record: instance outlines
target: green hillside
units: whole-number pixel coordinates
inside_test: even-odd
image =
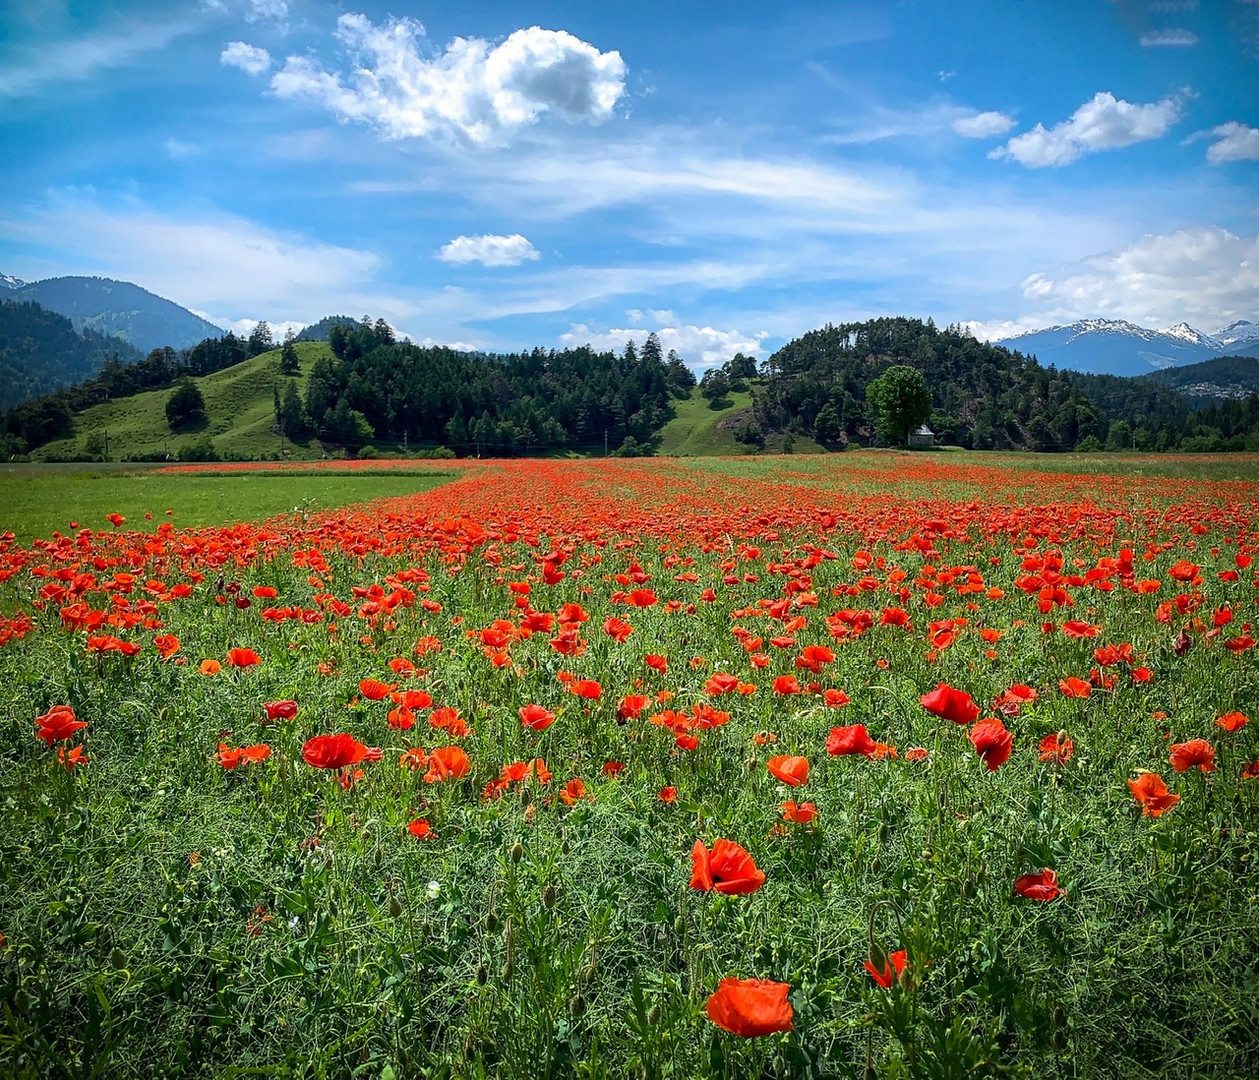
[[[227,458],[278,458],[281,443],[274,429],[273,392],[278,385],[283,389],[284,378],[278,373],[279,349],[194,380],[204,397],[207,419],[172,432],[164,411],[172,389],[149,391],[92,407],[74,417],[73,436],[43,445],[31,455],[37,461],[85,455],[90,439],[108,439],[108,457],[113,460],[168,453],[173,459],[181,448],[208,439],[220,456]],[[326,342],[303,342],[296,345],[302,369],[297,379],[300,393],[317,358],[331,355]],[[294,445],[286,441],[287,456],[316,459],[322,455],[317,443]]]
[[[723,409],[713,409],[697,387],[692,388],[689,398],[674,402],[675,417],[661,428],[660,454],[668,456],[698,456],[737,455],[761,452],[759,448],[738,442],[733,433],[744,425],[755,420],[752,409],[753,401],[751,391],[731,393],[726,400],[731,403]],[[825,453],[821,446],[806,436],[796,436],[794,451],[798,453]],[[771,433],[767,436],[765,451],[774,452],[781,450],[781,434]]]

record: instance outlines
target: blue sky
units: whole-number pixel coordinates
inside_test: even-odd
[[[399,2],[298,0],[72,3],[0,0],[0,271],[28,280],[76,272],[128,279],[231,327],[300,325],[330,313],[382,316],[415,339],[494,349],[590,343],[617,347],[652,330],[699,370],[742,350],[763,357],[784,341],[821,324],[895,313],[968,323],[985,338],[1098,315],[1160,328],[1183,320],[1209,333],[1240,317],[1259,321],[1259,0],[1030,0],[991,4],[880,0],[786,3]]]

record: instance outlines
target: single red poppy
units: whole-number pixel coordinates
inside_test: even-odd
[[[1055,870],[1046,868],[1039,872],[1022,875],[1015,880],[1013,886],[1015,893],[1023,897],[1039,901],[1053,901],[1056,897],[1067,894],[1057,885],[1057,875]]]
[[[791,787],[802,786],[807,782],[809,773],[809,761],[806,757],[781,755],[771,758],[767,763],[768,770],[771,774]]]
[[[853,755],[860,755],[871,757],[876,753],[878,744],[870,738],[864,725],[857,724],[844,727],[836,727],[831,730],[826,746],[827,753],[834,756]]]
[[[980,710],[969,694],[940,682],[935,690],[920,697],[920,703],[928,712],[961,725],[969,724],[978,717]]]
[[[271,702],[265,702],[263,706],[266,717],[270,722],[278,719],[289,720],[294,719],[297,713],[298,708],[296,700],[282,700]]]
[[[890,989],[894,981],[899,980],[907,964],[907,950],[897,950],[886,957],[882,970],[878,969],[872,961],[867,959],[864,963],[864,967],[878,985],[885,989]]]
[[[418,839],[423,839],[430,838],[432,834],[430,823],[425,819],[414,819],[407,826],[407,830]]]
[[[233,648],[226,654],[226,662],[232,667],[243,668],[260,664],[262,658],[251,648]]]
[[[571,692],[579,696],[588,700],[597,700],[602,695],[602,688],[599,682],[592,680],[579,680],[570,687]]]
[[[69,740],[75,732],[88,726],[87,722],[78,720],[72,707],[65,705],[54,705],[45,713],[35,718],[38,729],[35,735],[49,747],[55,742]]]
[[[429,768],[423,779],[427,783],[439,782],[449,779],[458,779],[467,775],[471,770],[471,762],[464,750],[457,746],[445,746],[433,750],[428,759]]]
[[[546,730],[556,719],[555,714],[536,704],[531,703],[522,707],[517,711],[523,726],[540,732]]]
[[[977,753],[984,762],[989,771],[994,771],[1007,761],[1012,749],[1013,737],[998,717],[977,723],[970,731],[969,737]]]
[[[1216,718],[1216,724],[1225,731],[1232,733],[1237,731],[1249,722],[1249,718],[1244,714],[1238,711],[1233,711],[1224,714]]]
[[[387,684],[375,679],[366,679],[359,682],[359,690],[363,697],[369,700],[376,701],[383,699],[397,688],[397,684]]]
[[[581,799],[585,797],[587,792],[584,782],[579,778],[573,778],[566,783],[564,788],[560,793],[561,800],[566,805],[572,806]]]
[[[784,801],[782,805],[782,818],[786,821],[802,824],[807,824],[813,821],[817,816],[815,805],[812,801],[798,804],[793,801]]]
[[[302,755],[307,764],[319,769],[338,769],[360,762],[366,757],[368,748],[346,733],[317,735],[305,743],[302,750]]]
[[[1180,800],[1182,796],[1170,793],[1163,779],[1157,774],[1143,769],[1135,780],[1129,779],[1127,783],[1136,801],[1142,808],[1143,816],[1157,817],[1174,807]]]
[[[693,869],[690,887],[706,891],[715,890],[726,894],[743,895],[753,893],[765,883],[765,875],[756,867],[751,855],[738,844],[723,838],[716,841],[710,853],[701,840],[696,840],[692,850]]]
[[[1051,762],[1058,765],[1064,765],[1073,757],[1074,743],[1063,731],[1043,737],[1039,744],[1039,760],[1043,762]]]
[[[789,984],[757,979],[745,980],[726,978],[721,980],[717,991],[710,996],[706,1004],[706,1012],[710,1020],[719,1027],[740,1037],[749,1038],[793,1030],[793,1009],[787,998],[790,988]]]
[[[1215,772],[1214,749],[1207,740],[1199,738],[1179,744],[1171,745],[1169,762],[1177,772],[1182,773],[1196,766],[1204,773]]]
[[[675,786],[666,786],[661,788],[658,794],[658,799],[662,802],[669,804],[676,802],[677,798],[677,791]]]

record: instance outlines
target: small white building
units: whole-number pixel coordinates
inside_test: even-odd
[[[909,447],[930,447],[935,445],[935,434],[925,423],[909,434],[908,443]]]

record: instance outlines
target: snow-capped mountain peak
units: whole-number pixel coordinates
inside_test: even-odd
[[[20,279],[6,274],[0,274],[0,288],[15,289],[21,288],[26,283]]]
[[[1220,344],[1218,339],[1205,334],[1195,329],[1184,321],[1160,331],[1167,336],[1193,344],[1211,348],[1218,348]]]
[[[1247,320],[1237,320],[1219,332],[1216,336],[1216,340],[1226,347],[1244,344],[1259,343],[1259,325]]]

